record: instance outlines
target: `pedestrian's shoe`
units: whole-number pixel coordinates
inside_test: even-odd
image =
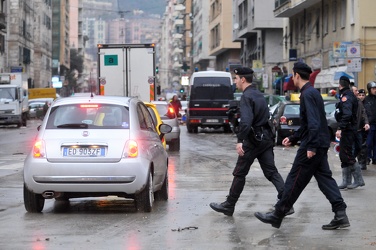
[[[343,189],[347,188],[347,186],[351,184],[352,179],[350,167],[346,167],[342,168],[342,183],[339,185],[338,186],[339,189]]]
[[[224,214],[228,216],[232,216],[234,212],[235,206],[236,205],[229,202],[226,200],[225,202],[221,203],[210,203],[210,207],[217,212],[223,213]]]
[[[361,164],[361,170],[367,170],[367,165],[365,164]]]
[[[360,165],[357,162],[351,166],[352,171],[353,170],[352,174],[354,177],[354,183],[351,184],[346,187],[349,189],[354,189],[360,186],[364,186],[365,184],[364,180],[363,179]]]
[[[276,228],[280,228],[283,218],[283,216],[280,216],[274,211],[266,213],[257,212],[254,214],[256,218],[257,218],[264,223],[270,224],[274,227]]]
[[[367,158],[366,163],[366,165],[370,165],[371,159],[369,158]]]
[[[322,229],[325,230],[332,230],[340,228],[345,228],[350,226],[350,224],[347,216],[345,210],[341,211],[339,211],[335,212],[335,214],[334,218],[329,224],[325,225],[322,226]]]
[[[286,216],[294,214],[295,212],[293,207],[291,207],[291,209],[284,215]]]

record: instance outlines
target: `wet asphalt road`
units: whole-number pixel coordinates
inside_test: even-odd
[[[280,229],[276,229],[257,220],[253,215],[255,211],[270,211],[276,200],[276,192],[272,184],[265,179],[257,162],[253,165],[248,176],[246,186],[237,204],[234,216],[229,217],[211,210],[208,203],[224,201],[232,180],[232,172],[236,159],[235,145],[237,140],[232,135],[210,130],[201,130],[199,134],[188,134],[184,125],[182,128],[180,152],[170,152],[169,176],[170,180],[169,185],[170,196],[168,202],[160,201],[156,202],[152,213],[137,213],[131,200],[119,199],[115,197],[88,199],[73,199],[69,202],[57,202],[47,199],[45,207],[41,214],[28,214],[23,207],[22,184],[22,165],[34,137],[36,127],[40,121],[29,121],[27,128],[10,128],[0,127],[0,224],[0,249],[236,249],[376,249],[375,213],[376,209],[376,165],[371,165],[363,172],[366,186],[352,191],[341,191],[348,206],[348,214],[351,225],[348,229],[329,231],[323,231],[320,226],[329,222],[333,217],[330,205],[318,188],[316,181],[312,180],[295,205],[295,214],[285,218]],[[285,179],[296,152],[296,148],[275,147],[276,165]],[[331,167],[336,181],[340,179],[340,168],[338,156],[330,149],[329,155]]]

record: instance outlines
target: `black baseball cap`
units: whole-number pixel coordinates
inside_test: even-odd
[[[240,67],[235,69],[234,68],[234,73],[237,75],[243,75],[241,76],[250,75],[254,73],[254,72],[251,68],[245,67]]]

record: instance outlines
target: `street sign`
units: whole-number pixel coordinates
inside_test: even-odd
[[[350,44],[352,45],[347,45],[347,57],[350,58],[358,58],[362,57],[360,55],[360,45],[356,44]]]
[[[361,58],[350,58],[352,59],[347,59],[347,71],[350,72],[360,72],[362,71]]]

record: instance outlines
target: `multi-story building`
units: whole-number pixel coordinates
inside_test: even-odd
[[[34,1],[18,0],[10,0],[7,2],[8,14],[7,32],[6,36],[7,60],[5,67],[5,71],[18,72],[22,72],[27,73],[30,78],[28,79],[29,87],[33,86],[34,63],[32,59],[34,52],[34,41],[35,37],[34,28]]]
[[[216,56],[216,62],[215,69],[223,71],[232,71],[234,67],[238,67],[241,63],[240,59],[241,45],[239,42],[233,42],[232,36],[233,24],[232,17],[233,19],[233,9],[232,2],[227,0],[210,0],[209,21],[209,54],[212,56]]]
[[[60,76],[60,79],[63,83],[67,72],[70,68],[70,43],[69,26],[70,22],[69,13],[69,0],[52,0],[52,57],[52,74],[55,76]]]
[[[6,0],[0,0],[0,73],[4,71],[7,65],[7,60],[6,62],[7,54],[6,45],[5,43],[6,39],[6,34],[8,25],[7,20],[7,7]]]
[[[34,69],[34,87],[39,88],[52,87],[51,85],[52,73],[51,69],[52,65],[52,10],[51,1],[39,0],[34,0],[34,9],[39,11],[35,11],[34,40],[33,38],[34,46],[34,53],[32,58]]]
[[[304,61],[315,69],[321,70],[316,77],[314,84],[315,88],[320,89],[322,93],[327,93],[329,89],[338,87],[338,80],[340,76],[346,74],[361,88],[365,88],[366,83],[375,79],[376,67],[376,17],[373,12],[376,6],[376,1],[372,0],[277,0],[275,3],[274,15],[277,17],[289,18],[289,24],[284,29],[284,64],[291,69],[293,61],[289,60],[289,56],[291,51],[296,54],[296,58],[290,59]]]
[[[193,64],[195,68],[200,71],[215,68],[215,62],[216,56],[209,56],[209,13],[210,3],[209,1],[193,0],[192,14],[193,22],[192,26],[193,52]]]
[[[241,62],[244,66],[252,67],[256,73],[257,82],[262,82],[262,88],[271,93],[280,93],[281,85],[278,85],[278,91],[275,90],[276,86],[271,85],[277,79],[287,74],[287,69],[283,70],[283,64],[284,60],[283,53],[283,30],[285,23],[287,24],[287,18],[276,18],[273,12],[275,5],[275,0],[233,0],[234,15],[232,36],[235,41],[238,41],[242,43]]]

